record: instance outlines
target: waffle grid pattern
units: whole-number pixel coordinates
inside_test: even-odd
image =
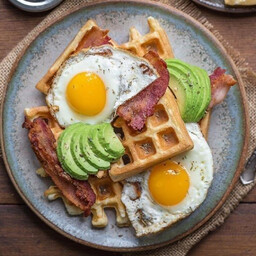
[[[116,212],[116,224],[120,227],[129,226],[129,222],[124,204],[121,202],[122,186],[119,182],[115,183],[107,176],[100,179],[92,176],[89,178],[89,182],[94,191],[96,195],[96,201],[94,205],[93,205],[91,209],[93,217],[92,220],[92,226],[100,228],[107,226],[108,222],[107,216],[104,210],[106,208],[114,208]]]
[[[145,127],[141,132],[137,132],[128,127],[124,120],[122,118],[118,117],[113,124],[114,128],[119,136],[126,150],[125,155],[117,162],[112,165],[109,172],[110,176],[113,181],[120,181],[138,173],[153,165],[190,149],[193,147],[193,143],[188,134],[184,124],[179,114],[179,111],[175,99],[170,90],[167,90],[164,96],[160,100],[155,110],[154,115],[148,118]]]

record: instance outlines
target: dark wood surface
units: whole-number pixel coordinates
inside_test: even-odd
[[[4,165],[2,160],[0,160],[0,256],[35,255],[68,255],[72,256],[79,255],[121,255],[117,253],[109,253],[89,248],[75,243],[63,237],[51,229],[38,218],[23,202],[13,187],[6,173]],[[192,249],[189,255],[205,255],[209,256],[218,255],[256,255],[256,189],[254,189],[240,204],[221,227],[211,233]],[[256,70],[256,42],[255,29],[256,19],[255,15],[236,16],[214,12],[200,7],[201,11],[229,42],[234,46],[249,63],[254,70]],[[6,0],[0,0],[0,60],[36,25],[44,18],[47,13],[35,14],[30,14],[19,10],[14,7]]]

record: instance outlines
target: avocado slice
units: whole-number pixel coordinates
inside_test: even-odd
[[[79,167],[74,160],[70,149],[71,145],[71,140],[73,135],[73,131],[80,125],[78,124],[74,124],[63,131],[58,139],[57,144],[57,155],[62,167],[70,176],[79,180],[87,180],[88,178],[88,174]]]
[[[71,152],[74,160],[79,167],[84,171],[89,174],[96,174],[98,171],[98,169],[96,168],[88,162],[82,153],[80,146],[80,142],[81,130],[83,130],[87,125],[82,123],[81,122],[79,127],[78,125],[74,131],[73,130],[73,135],[71,141]]]
[[[125,150],[121,142],[115,133],[110,123],[106,123],[102,125],[100,130],[99,131],[98,136],[100,144],[104,147],[103,148],[117,159],[121,157],[124,153]]]
[[[180,97],[181,94],[182,96],[182,92],[186,91],[186,93],[183,97],[183,102],[185,102],[185,112],[182,108],[182,102],[178,101],[178,105],[181,113],[183,110],[183,114],[182,117],[185,122],[192,122],[196,107],[195,101],[198,99],[195,97],[196,89],[198,86],[198,82],[196,77],[190,68],[187,64],[176,59],[172,59],[167,61],[167,66],[170,73],[172,75],[176,77],[178,81],[178,84],[172,84],[172,79],[170,79],[170,81],[169,85],[176,97],[176,98]],[[178,93],[180,95],[175,95]]]
[[[205,70],[198,67],[197,68],[201,75],[201,78],[202,88],[204,88],[204,99],[202,102],[201,106],[195,119],[196,121],[197,122],[202,119],[205,114],[205,112],[210,103],[211,99],[211,84],[210,79],[206,71]]]
[[[175,59],[171,59],[166,61],[168,70],[170,74],[170,81],[169,86],[172,90],[176,97],[183,121],[186,122],[198,122],[203,116],[207,107],[208,107],[211,97],[211,92],[210,81],[207,72],[199,67],[193,66],[180,60]],[[174,76],[176,80],[172,78]]]
[[[189,99],[188,95],[188,91],[185,86],[180,86],[181,80],[183,79],[180,79],[180,74],[173,70],[171,71],[169,70],[170,75],[169,86],[177,99],[179,99],[179,101],[177,101],[179,107],[180,113],[182,117],[186,116],[189,108],[188,106],[189,104],[188,98]]]
[[[195,104],[196,108],[196,109],[194,112],[193,118],[194,122],[198,122],[199,121],[197,117],[199,113],[201,107],[204,103],[206,99],[205,97],[206,95],[205,89],[206,89],[204,85],[204,77],[202,77],[202,73],[201,71],[198,67],[190,65],[190,67],[195,76],[197,77],[198,85],[199,86],[195,87],[195,94],[192,95],[196,98]]]
[[[98,135],[104,124],[98,124],[100,125],[96,125],[91,128],[89,134],[89,144],[91,148],[92,151],[101,158],[106,161],[112,162],[116,160],[115,156],[114,156],[107,151],[100,143],[99,140]]]
[[[82,154],[89,163],[96,168],[103,170],[106,170],[110,168],[110,162],[108,161],[106,161],[98,157],[92,150],[89,144],[89,140],[91,139],[89,136],[89,131],[90,133],[91,126],[88,125],[81,128],[79,132],[80,132],[79,144],[81,149]]]

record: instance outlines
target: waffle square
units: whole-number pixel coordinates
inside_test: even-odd
[[[121,201],[122,187],[121,183],[116,182],[116,183],[111,180],[108,176],[100,179],[92,176],[88,180],[96,195],[96,203],[92,206],[91,211],[93,216],[92,221],[92,226],[100,228],[105,227],[108,223],[108,219],[105,213],[104,208],[114,208],[116,212],[116,224],[120,227],[128,226],[129,222],[125,207]]]
[[[119,117],[113,122],[114,129],[119,136],[126,150],[122,158],[117,162],[112,165],[109,174],[112,180],[116,182],[125,179],[142,171],[151,166],[152,166],[169,158],[191,149],[193,147],[193,143],[180,116],[178,107],[175,98],[168,88],[165,94],[158,103],[155,109],[154,115],[148,118],[145,126],[142,131],[137,132],[128,127],[124,120]]]
[[[136,29],[135,27],[131,27],[130,30],[129,36],[129,40],[128,42],[121,45],[120,47],[127,50],[132,52],[137,55],[143,57],[149,50],[153,50],[157,52],[162,59],[174,58],[174,54],[167,35],[163,28],[162,28],[157,20],[152,17],[148,17],[148,23],[150,31],[146,34],[142,36]]]

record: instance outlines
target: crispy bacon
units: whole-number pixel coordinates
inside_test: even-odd
[[[103,45],[108,44],[112,45],[111,40],[111,38],[106,34],[108,34],[108,30],[101,30],[100,28],[96,27],[92,27],[85,35],[81,41],[80,42],[75,52],[75,53],[85,48],[99,46]]]
[[[144,127],[147,117],[153,115],[155,106],[159,100],[164,94],[167,88],[169,81],[169,73],[167,69],[166,63],[162,60],[156,52],[150,51],[143,57],[150,62],[157,71],[160,77],[158,78],[144,89],[132,98],[127,101],[118,108],[117,113],[120,116],[135,130],[140,130]]]
[[[209,109],[213,108],[216,105],[222,102],[226,96],[231,86],[235,85],[237,81],[230,75],[226,74],[225,75],[226,70],[219,67],[214,70],[213,74],[208,77],[210,77],[211,85],[211,101],[209,105]]]
[[[62,168],[57,158],[56,149],[55,145],[56,141],[52,132],[50,128],[45,119],[39,117],[32,122],[26,118],[23,127],[29,130],[28,136],[30,140],[33,149],[47,174],[51,177],[56,186],[60,189],[64,196],[72,203],[84,211],[85,216],[89,216],[91,206],[95,203],[96,197],[94,192],[87,181],[82,181],[74,179],[67,174]]]

